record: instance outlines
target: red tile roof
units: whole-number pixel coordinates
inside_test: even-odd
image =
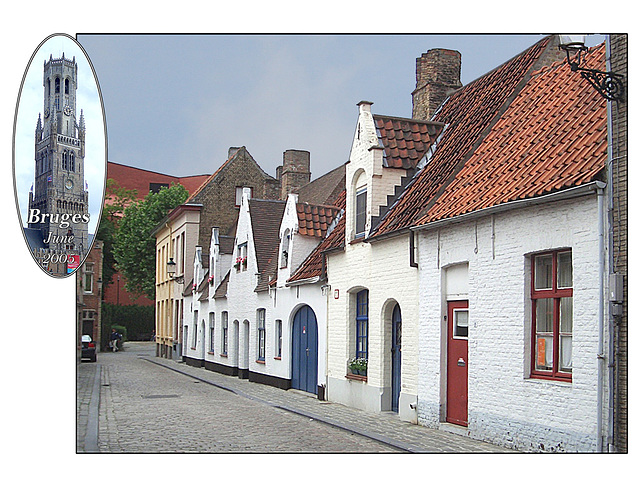
[[[534,197],[593,181],[605,166],[607,147],[606,102],[589,83],[565,63],[556,63],[535,73],[482,142],[435,203],[415,224],[422,224],[459,215],[516,200]],[[587,68],[604,69],[604,43],[584,56]]]
[[[489,130],[505,106],[523,85],[534,66],[545,50],[551,37],[546,37],[519,55],[485,75],[453,93],[435,114],[433,120],[448,124],[436,147],[435,152],[429,162],[417,175],[414,181],[409,185],[396,204],[380,221],[371,236],[377,236],[410,227],[423,215],[430,204],[452,175],[475,150]]]
[[[326,237],[311,253],[288,280],[289,282],[320,277],[323,275],[323,256],[326,252],[344,247],[345,229],[345,217],[342,215],[331,232]],[[335,207],[344,213],[346,201],[346,191],[343,191],[340,195],[335,203]]]
[[[298,233],[302,235],[324,238],[328,228],[341,210],[333,206],[313,205],[306,203],[297,203],[298,227]]]
[[[150,171],[135,167],[120,164],[109,161],[107,164],[107,177],[116,180],[119,186],[130,190],[137,189],[137,199],[143,199],[149,192],[150,183],[165,183],[171,185],[171,183],[181,184],[190,192],[194,191],[209,178],[209,175],[197,175],[185,177],[178,177]]]
[[[385,116],[377,114],[373,116],[380,143],[384,149],[383,166],[390,168],[414,169],[418,163],[425,155],[430,146],[434,143],[443,130],[444,124],[403,118]]]

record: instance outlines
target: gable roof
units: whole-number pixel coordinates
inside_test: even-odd
[[[278,260],[279,246],[277,246],[273,251],[271,256],[266,265],[264,271],[261,271],[256,288],[253,290],[256,292],[260,292],[267,291],[269,287],[273,285],[277,282],[278,274]]]
[[[297,203],[296,207],[298,219],[298,233],[301,235],[324,238],[329,227],[340,211],[340,209],[334,206],[320,205],[314,205],[306,203]]]
[[[216,289],[214,294],[214,298],[217,299],[225,298],[227,293],[228,285],[230,275],[230,271],[229,269],[221,282]]]
[[[502,65],[453,93],[443,104],[432,120],[444,123],[447,125],[430,160],[424,168],[419,171],[395,204],[374,228],[371,237],[387,234],[412,226],[425,212],[439,192],[445,187],[446,183],[473,153],[505,107],[524,85],[528,77],[549,45],[551,37],[546,37],[528,49]]]
[[[444,124],[375,114],[373,117],[379,142],[383,149],[383,165],[388,168],[399,168],[407,170],[415,169],[418,163],[425,155],[429,148],[443,131]]]
[[[304,185],[296,189],[294,193],[298,194],[298,201],[318,205],[332,205],[337,199],[340,194],[345,188],[346,164],[342,164],[334,169]]]
[[[218,169],[199,185],[199,188],[192,193],[186,203],[190,202],[209,184],[218,177],[218,176],[228,165],[241,156],[245,158],[248,157],[255,164],[262,176],[275,181],[275,179],[266,173],[253,158],[244,145],[238,148],[231,148],[227,159]]]
[[[342,214],[337,220],[334,227],[323,240],[316,247],[296,270],[288,280],[288,282],[292,282],[310,279],[317,277],[322,277],[324,273],[323,262],[323,255],[330,251],[342,248],[344,247],[345,231],[345,218]],[[341,211],[339,212],[344,212],[346,201],[346,190],[343,190],[335,203],[335,207]]]
[[[594,181],[605,166],[607,150],[606,100],[580,75],[572,71],[567,63],[559,62],[535,72],[486,137],[432,206],[416,221],[417,225],[465,214],[513,201],[532,198]],[[605,49],[603,44],[583,56],[586,68],[603,70]]]
[[[274,251],[279,245],[279,231],[286,202],[273,200],[249,199],[249,210],[253,235],[254,246],[257,260],[258,272],[263,273]]]

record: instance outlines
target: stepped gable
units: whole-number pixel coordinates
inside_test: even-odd
[[[249,199],[249,210],[251,221],[255,251],[257,260],[258,272],[263,273],[274,251],[279,245],[279,231],[286,203],[283,201],[271,200]]]
[[[487,136],[433,205],[416,223],[421,224],[452,217],[517,200],[532,198],[594,181],[605,167],[607,149],[606,100],[583,78],[563,62],[554,64],[535,73],[498,121]],[[584,56],[586,68],[605,70],[605,49],[603,43]]]
[[[344,248],[345,234],[345,218],[343,214],[337,222],[335,226],[324,239],[309,255],[288,280],[290,282],[324,276],[323,259],[323,255],[328,252],[338,249]],[[346,201],[346,190],[340,194],[334,206],[344,212]]]
[[[424,214],[439,192],[445,187],[447,182],[472,154],[511,100],[522,87],[550,43],[551,37],[546,37],[522,53],[488,73],[453,93],[435,114],[432,120],[446,124],[446,128],[438,142],[434,153],[427,165],[421,170],[400,197],[395,205],[381,220],[370,236],[375,237],[410,227]]]
[[[379,141],[383,149],[383,165],[388,168],[398,168],[408,170],[414,170],[418,163],[425,155],[429,148],[443,131],[444,124],[425,121],[380,115],[373,115]]]

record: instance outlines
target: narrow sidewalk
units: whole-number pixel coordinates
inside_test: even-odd
[[[512,450],[452,433],[416,425],[400,420],[396,414],[388,412],[374,413],[366,412],[332,402],[318,400],[315,396],[295,390],[285,390],[221,374],[204,369],[189,366],[184,363],[157,357],[141,357],[142,359],[191,377],[215,387],[224,389],[249,399],[260,402],[376,440],[406,452],[427,453],[515,453]]]
[[[101,366],[97,363],[88,363],[82,362],[76,365],[76,451],[78,453],[93,453],[99,451],[98,444],[98,426],[99,410]]]

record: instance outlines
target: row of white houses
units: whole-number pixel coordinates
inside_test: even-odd
[[[406,119],[372,114],[370,102],[360,102],[352,147],[345,168],[345,191],[335,205],[309,205],[291,193],[285,201],[252,199],[249,188],[243,192],[232,252],[222,252],[218,230],[213,226],[208,258],[195,246],[192,283],[184,290],[182,302],[182,357],[188,364],[286,389],[293,388],[370,412],[391,411],[407,421],[527,451],[600,451],[609,439],[610,376],[606,368],[611,330],[607,309],[606,183],[604,174],[607,152],[606,103],[564,63],[542,62],[554,46],[551,36],[485,76],[448,95],[440,109],[423,118]],[[602,47],[586,56],[594,64],[602,63]]]

